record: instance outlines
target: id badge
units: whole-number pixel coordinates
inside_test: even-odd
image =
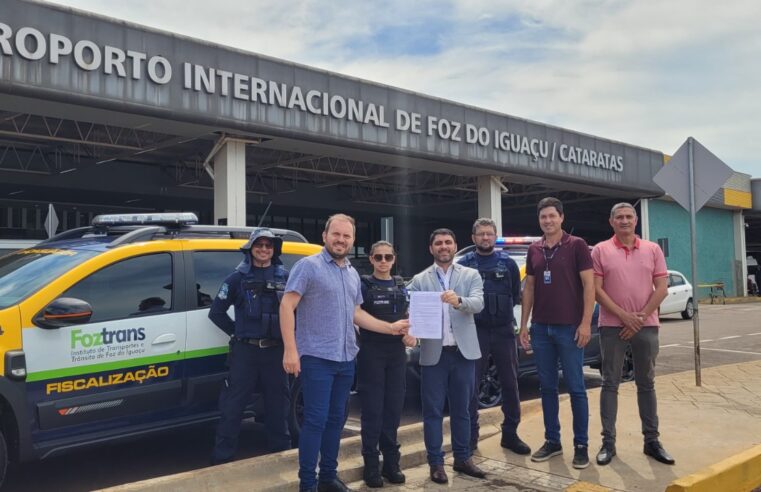
[[[551,284],[552,279],[551,278],[551,271],[549,270],[545,270],[543,276],[544,284],[547,285]]]

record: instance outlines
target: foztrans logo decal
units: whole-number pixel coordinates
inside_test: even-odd
[[[73,329],[70,334],[70,355],[72,363],[94,362],[116,358],[144,356],[146,349],[146,328],[142,327],[135,328],[115,329],[103,328],[97,331],[88,331],[80,329]]]
[[[145,340],[145,328],[141,327],[139,328],[134,328],[114,330],[109,330],[105,328],[98,332],[92,333],[85,333],[80,329],[71,330],[71,349],[82,348],[88,348],[117,343],[122,343],[140,341]]]

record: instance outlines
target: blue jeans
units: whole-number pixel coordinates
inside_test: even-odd
[[[558,396],[558,362],[562,366],[564,380],[570,394],[573,419],[574,445],[588,445],[588,430],[589,408],[583,373],[583,357],[584,349],[577,347],[574,338],[577,326],[571,325],[554,325],[531,323],[531,341],[539,377],[545,432],[545,439],[554,443],[560,443],[559,401]]]
[[[457,461],[464,461],[471,457],[470,440],[470,422],[469,407],[474,385],[475,360],[466,360],[459,351],[449,351],[443,350],[439,362],[432,366],[421,366],[421,394],[424,429],[424,440],[427,452],[427,458],[430,465],[444,465],[443,436],[443,418],[445,399],[449,402],[450,423],[453,455]]]
[[[338,362],[304,355],[301,359],[301,370],[302,390],[304,405],[304,415],[299,442],[299,476],[301,489],[310,489],[317,485],[316,467],[319,454],[319,482],[330,482],[337,477],[337,461],[340,443],[340,437],[344,422],[350,390],[353,383],[355,371],[355,361]]]

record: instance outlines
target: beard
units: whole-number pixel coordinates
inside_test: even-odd
[[[476,248],[478,252],[485,254],[489,254],[493,252],[494,250],[494,246],[483,247],[476,245]]]
[[[345,253],[341,254],[335,252],[331,247],[327,246],[326,245],[326,250],[333,259],[338,260],[344,259],[348,254],[348,248],[347,248]]]
[[[454,255],[448,252],[444,253],[440,253],[435,257],[438,262],[446,264],[446,263],[450,263],[453,261]]]

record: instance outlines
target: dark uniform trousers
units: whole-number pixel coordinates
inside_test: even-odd
[[[397,339],[392,342],[362,340],[357,360],[358,380],[358,389],[361,399],[361,424],[362,454],[366,456],[377,456],[379,448],[386,460],[398,462],[399,448],[397,441],[397,433],[404,404],[406,387],[406,354],[404,345]]]
[[[502,426],[503,433],[512,434],[516,432],[520,419],[520,401],[517,380],[518,367],[517,344],[512,326],[488,327],[477,327],[477,333],[482,357],[476,361],[476,378],[474,395],[470,405],[471,427],[471,442],[477,441],[479,434],[478,411],[479,392],[480,382],[488,366],[489,355],[491,355],[496,367],[503,397],[502,408],[504,419]]]
[[[243,413],[246,406],[251,402],[253,394],[258,387],[264,400],[265,421],[268,449],[273,452],[292,448],[286,417],[289,410],[289,390],[288,377],[282,366],[283,354],[283,345],[265,348],[237,341],[232,341],[228,362],[229,374],[220,396],[221,419],[218,426],[212,460],[218,463],[230,461],[236,451]]]

